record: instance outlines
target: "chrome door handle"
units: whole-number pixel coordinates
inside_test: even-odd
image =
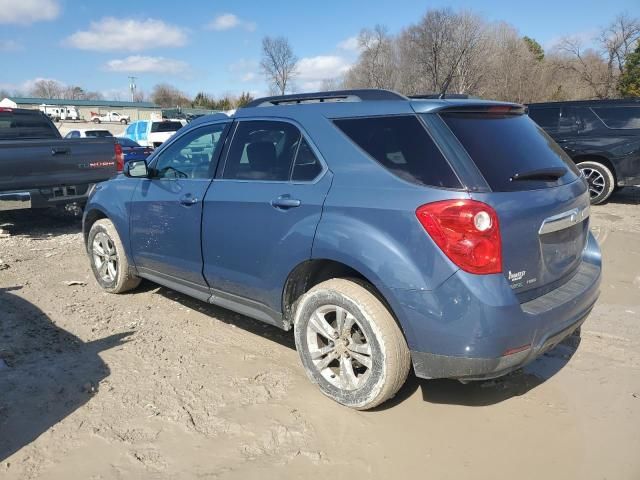
[[[271,203],[274,208],[284,209],[288,209],[298,207],[301,205],[301,201],[297,199],[292,198],[288,195],[282,195],[271,201]]]
[[[185,194],[180,198],[180,202],[182,205],[189,206],[196,204],[200,200],[196,197],[191,194]]]

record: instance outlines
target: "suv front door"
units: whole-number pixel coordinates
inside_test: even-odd
[[[182,135],[161,151],[150,164],[151,178],[140,180],[132,198],[130,218],[130,238],[134,262],[142,275],[158,277],[204,291],[209,290],[202,274],[201,224],[204,197],[211,183],[229,122],[205,125]]]
[[[220,169],[205,199],[203,222],[203,243],[204,275],[220,305],[227,299],[237,303],[250,301],[254,317],[259,310],[278,314],[281,310],[282,285],[290,271],[298,264],[310,258],[313,239],[321,214],[324,200],[331,184],[331,176],[319,159],[319,154],[297,126],[284,121],[246,120],[237,123],[230,146],[226,148],[224,169]],[[269,314],[263,320],[270,321]]]

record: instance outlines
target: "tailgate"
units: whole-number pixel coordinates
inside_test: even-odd
[[[115,140],[111,138],[97,138],[95,139],[53,139],[10,141],[0,141],[0,189],[4,191],[68,185],[80,185],[100,182],[111,178],[116,172]]]
[[[488,188],[481,192],[472,192],[471,197],[492,206],[498,215],[501,236],[503,273],[521,301],[527,301],[560,286],[575,273],[580,264],[588,236],[589,198],[587,186],[573,163],[555,142],[542,131],[531,119],[515,110],[493,112],[489,111],[459,112],[446,112],[441,115],[485,180]]]

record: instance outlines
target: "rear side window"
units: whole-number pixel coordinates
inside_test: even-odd
[[[527,115],[507,115],[497,114],[452,112],[440,114],[441,116],[473,160],[493,191],[511,191],[537,189],[556,186],[572,182],[578,178],[578,171],[573,163],[556,143],[537,125]],[[511,181],[512,177],[517,173],[521,174],[541,169],[565,167],[568,172],[558,180],[548,181],[535,179]]]
[[[609,107],[592,107],[592,109],[595,113],[605,124],[609,129],[640,129],[640,107],[632,106],[611,106]]]
[[[310,181],[316,178],[322,171],[322,165],[306,140],[302,137],[297,153],[293,169],[292,176],[292,181]]]
[[[399,116],[373,117],[349,119],[337,119],[333,121],[342,132],[380,164],[395,175],[407,181],[423,185],[450,188],[461,188],[461,184],[451,168],[419,120],[413,115]]]
[[[57,131],[45,116],[40,113],[22,112],[18,112],[10,110],[0,111],[0,140],[27,139],[39,139],[58,138]]]
[[[537,124],[546,129],[553,130],[557,130],[560,116],[560,107],[540,108],[530,107],[529,111],[529,115]]]
[[[111,137],[113,136],[110,131],[104,130],[89,130],[85,132],[86,137],[101,137],[99,138],[107,137]]]
[[[162,132],[171,132],[178,131],[182,126],[181,122],[171,121],[165,121],[161,122],[153,122],[151,128],[151,133]]]

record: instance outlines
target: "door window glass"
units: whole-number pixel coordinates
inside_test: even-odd
[[[592,109],[605,124],[609,129],[640,129],[640,107],[634,106],[610,106],[606,107],[593,107]]]
[[[297,153],[293,169],[292,176],[292,181],[310,181],[316,178],[322,170],[322,166],[315,154],[306,140],[302,137]]]
[[[222,123],[199,128],[180,137],[170,145],[161,153],[155,167],[155,178],[178,178],[201,179],[212,178],[216,165],[219,150],[222,144],[221,137],[227,124]]]
[[[227,179],[275,181],[288,181],[291,167],[301,136],[300,131],[293,125],[285,122],[269,121],[245,121],[238,124],[228,155],[223,175]]]

